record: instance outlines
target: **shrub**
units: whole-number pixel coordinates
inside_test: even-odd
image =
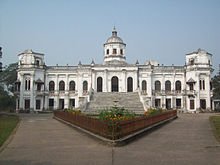
[[[130,119],[135,117],[135,113],[133,112],[128,112],[130,111],[123,109],[125,108],[115,107],[117,106],[113,107],[109,109],[105,109],[100,111],[99,115],[99,119],[104,120],[108,120],[112,122],[117,122],[121,120],[125,120]]]
[[[63,111],[70,114],[82,114],[81,110],[68,109],[64,109]]]
[[[160,113],[168,111],[167,110],[159,108],[157,109],[155,109],[151,107],[151,108],[146,111],[145,111],[144,115],[149,115],[156,114]]]

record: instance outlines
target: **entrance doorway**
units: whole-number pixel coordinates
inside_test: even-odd
[[[59,99],[59,109],[64,109],[64,99]]]
[[[97,92],[102,92],[102,77],[98,77],[97,80]]]
[[[36,109],[39,110],[41,106],[41,100],[36,100]]]
[[[112,88],[112,92],[118,92],[118,77],[114,76],[113,78],[112,76],[111,82]]]
[[[161,106],[160,99],[155,99],[155,107],[157,108]]]
[[[30,99],[25,99],[25,110],[30,110]]]
[[[54,99],[49,99],[49,109],[52,110],[54,109]]]
[[[167,110],[171,109],[171,99],[166,99],[166,109],[169,109]]]
[[[132,77],[129,77],[127,80],[127,92],[133,92],[133,81]]]
[[[190,100],[190,109],[194,109],[194,100]]]
[[[200,108],[202,109],[206,109],[206,100],[205,99],[201,99],[200,102]]]

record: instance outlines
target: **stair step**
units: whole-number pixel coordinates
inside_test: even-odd
[[[94,93],[91,98],[91,100],[88,104],[85,113],[98,113],[99,110],[109,108],[115,105],[115,99],[117,99],[117,106],[122,107],[126,108],[125,109],[133,111],[138,114],[143,113],[144,113],[144,111],[142,103],[141,104],[139,96],[137,92],[131,92],[125,93],[127,92],[120,93],[122,92],[117,93],[111,92],[101,92],[99,93]]]

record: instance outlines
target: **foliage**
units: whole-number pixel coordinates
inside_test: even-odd
[[[145,111],[144,115],[149,115],[156,114],[168,111],[164,109],[159,109],[161,108],[157,109],[152,108],[148,109],[147,111]]]
[[[217,75],[212,78],[213,93],[213,98],[216,99],[220,99],[220,76],[217,76]]]
[[[17,63],[13,63],[8,66],[6,66],[4,70],[1,72],[0,73],[0,110],[10,110],[15,109],[15,97],[12,95],[14,83],[16,81],[17,77],[16,71],[17,67]]]
[[[15,104],[15,97],[13,96],[11,96],[7,94],[8,95],[0,95],[0,110],[4,111],[7,110],[11,110],[9,111],[14,110]]]
[[[81,110],[68,109],[64,109],[63,111],[70,114],[82,114]]]
[[[0,146],[5,142],[13,130],[16,126],[19,120],[18,116],[12,116],[0,115]]]
[[[3,86],[4,84],[7,88],[7,90],[13,92],[13,87],[15,82],[17,78],[17,74],[16,70],[18,65],[17,63],[11,63],[13,64],[9,64],[9,66],[6,66],[5,69],[1,72],[0,73],[0,83],[3,88],[4,88]]]
[[[109,109],[101,110],[99,114],[99,119],[103,120],[107,120],[113,122],[119,122],[120,120],[124,120],[131,119],[135,117],[135,113],[131,112],[128,112],[130,111],[123,109],[125,108],[120,108],[115,106]]]
[[[211,116],[210,119],[211,125],[212,125],[214,130],[214,134],[217,140],[220,142],[220,116]]]

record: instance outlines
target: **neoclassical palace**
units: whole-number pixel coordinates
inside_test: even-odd
[[[169,66],[159,65],[157,61],[147,61],[143,64],[136,63],[130,64],[126,62],[125,50],[126,45],[120,37],[118,37],[117,32],[114,27],[112,35],[104,44],[104,63],[96,64],[93,60],[89,66],[80,63],[76,66],[47,66],[44,62],[44,54],[38,53],[31,50],[26,50],[22,53],[18,55],[18,65],[16,86],[15,94],[17,95],[16,106],[16,110],[29,110],[34,111],[60,109],[74,107],[89,112],[92,104],[96,104],[97,109],[105,106],[111,97],[118,97],[119,101],[124,96],[124,101],[122,106],[132,107],[135,103],[139,102],[143,111],[153,107],[157,107],[169,109],[177,109],[186,112],[198,112],[205,109],[210,111],[211,107],[211,99],[212,93],[210,80],[212,71],[212,54],[200,49],[191,53],[185,55],[185,66]],[[129,97],[131,99],[126,101]]]

